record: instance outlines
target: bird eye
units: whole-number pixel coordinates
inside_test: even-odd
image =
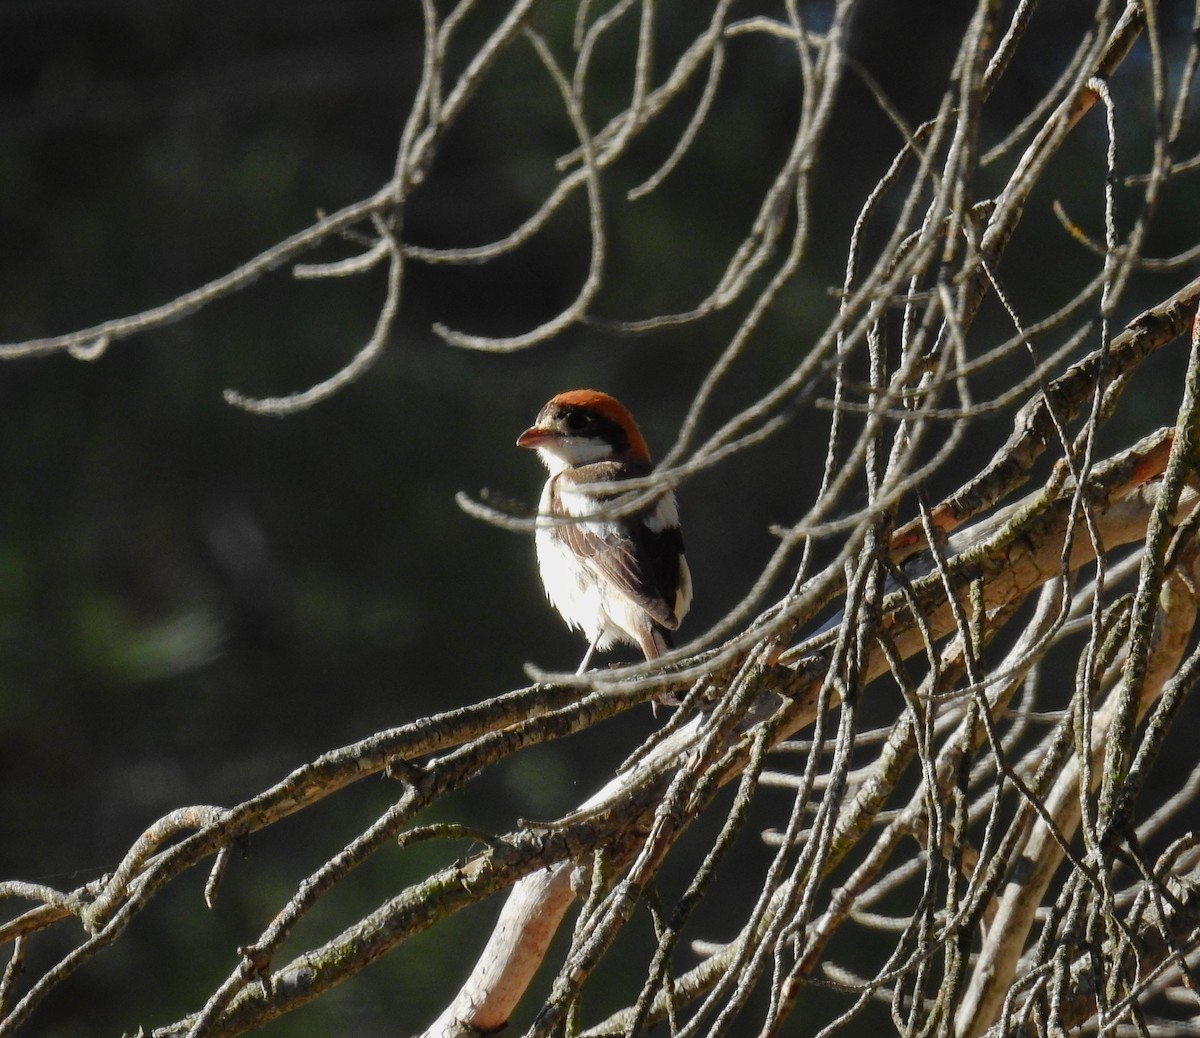
[[[580,432],[587,428],[590,423],[589,417],[583,412],[576,410],[569,410],[564,417],[566,427],[573,432]]]

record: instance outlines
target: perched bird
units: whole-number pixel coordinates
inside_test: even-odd
[[[586,670],[594,651],[622,641],[638,646],[648,660],[671,648],[671,636],[690,606],[692,589],[673,491],[665,490],[644,508],[631,514],[606,516],[616,492],[598,492],[596,486],[647,475],[653,470],[646,442],[629,412],[612,396],[585,388],[562,393],[552,398],[539,412],[533,426],[521,434],[516,445],[536,450],[550,474],[540,499],[539,517],[552,520],[578,518],[573,522],[548,521],[538,525],[535,539],[540,574],[549,600],[571,627],[581,629],[590,643],[578,672]]]

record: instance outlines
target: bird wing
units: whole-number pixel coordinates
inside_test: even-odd
[[[656,621],[669,629],[677,628],[679,622],[674,612],[675,591],[678,586],[682,539],[678,526],[656,533],[636,518],[604,523],[601,531],[596,523],[581,523],[564,526],[562,534],[565,543],[603,579],[626,595],[642,608]]]
[[[673,524],[656,531],[645,520],[655,512],[653,504],[647,511],[609,520],[588,520],[563,525],[559,531],[561,538],[574,554],[589,565],[598,576],[626,595],[664,627],[672,630],[678,627],[679,619],[675,614],[676,595],[682,580],[683,539],[679,527]],[[611,480],[645,474],[602,463],[586,467],[597,480]]]

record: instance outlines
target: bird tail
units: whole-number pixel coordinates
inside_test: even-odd
[[[652,660],[674,648],[671,632],[658,624],[654,624],[640,636],[640,646],[647,660]]]

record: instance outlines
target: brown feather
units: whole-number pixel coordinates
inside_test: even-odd
[[[603,520],[564,524],[557,532],[563,541],[579,559],[585,560],[597,575],[634,601],[656,622],[671,631],[680,625],[675,611],[683,547],[682,536],[678,526],[654,531],[643,521],[648,509],[616,520]],[[645,474],[627,471],[634,466],[601,463],[574,471],[571,482],[576,483],[593,481],[575,478],[585,471],[603,481]],[[556,482],[553,490],[557,514],[565,514]],[[603,535],[598,531],[597,526],[603,526]]]

